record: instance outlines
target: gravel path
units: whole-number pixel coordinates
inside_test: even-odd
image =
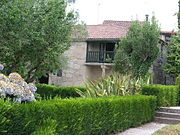
[[[159,129],[161,129],[163,127],[169,125],[167,124],[163,124],[152,122],[150,123],[148,123],[139,127],[135,128],[131,128],[123,132],[121,132],[114,135],[150,135]]]

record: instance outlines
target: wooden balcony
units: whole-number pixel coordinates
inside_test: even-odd
[[[114,59],[114,56],[115,52],[113,51],[87,51],[86,58],[86,62],[89,63],[113,63]]]

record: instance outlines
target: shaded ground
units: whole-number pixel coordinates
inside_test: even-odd
[[[139,127],[135,128],[131,128],[123,132],[121,132],[114,135],[150,135],[156,131],[162,128],[163,127],[167,126],[169,124],[163,124],[152,122],[150,123],[148,123]]]

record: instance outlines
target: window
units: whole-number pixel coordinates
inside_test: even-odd
[[[58,77],[62,77],[62,70],[61,69],[57,71],[57,75]]]

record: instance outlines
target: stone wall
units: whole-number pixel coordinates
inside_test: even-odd
[[[86,68],[84,64],[85,64],[86,56],[86,51],[87,43],[85,42],[73,42],[73,43],[69,50],[66,51],[65,54],[68,58],[68,65],[67,69],[63,70],[62,71],[62,77],[58,77],[57,75],[49,75],[49,84],[60,86],[70,86],[79,85],[83,85],[83,81],[84,81],[86,77],[85,76]]]
[[[102,71],[100,66],[86,66],[86,78],[93,80],[95,80],[99,78],[102,74]]]
[[[102,69],[101,67],[102,63],[93,63],[89,65],[86,65],[86,53],[87,43],[85,42],[74,42],[69,50],[66,51],[65,54],[68,58],[68,64],[67,69],[62,70],[62,77],[58,77],[57,75],[49,75],[49,83],[50,85],[63,86],[83,86],[84,84],[83,82],[87,80],[87,79],[96,80],[102,77]],[[107,75],[111,73],[112,71],[112,66],[109,65],[105,72],[106,74]],[[96,44],[91,46],[92,48],[90,49],[95,50],[99,49],[99,48],[100,47]],[[98,49],[97,47],[98,46]]]

